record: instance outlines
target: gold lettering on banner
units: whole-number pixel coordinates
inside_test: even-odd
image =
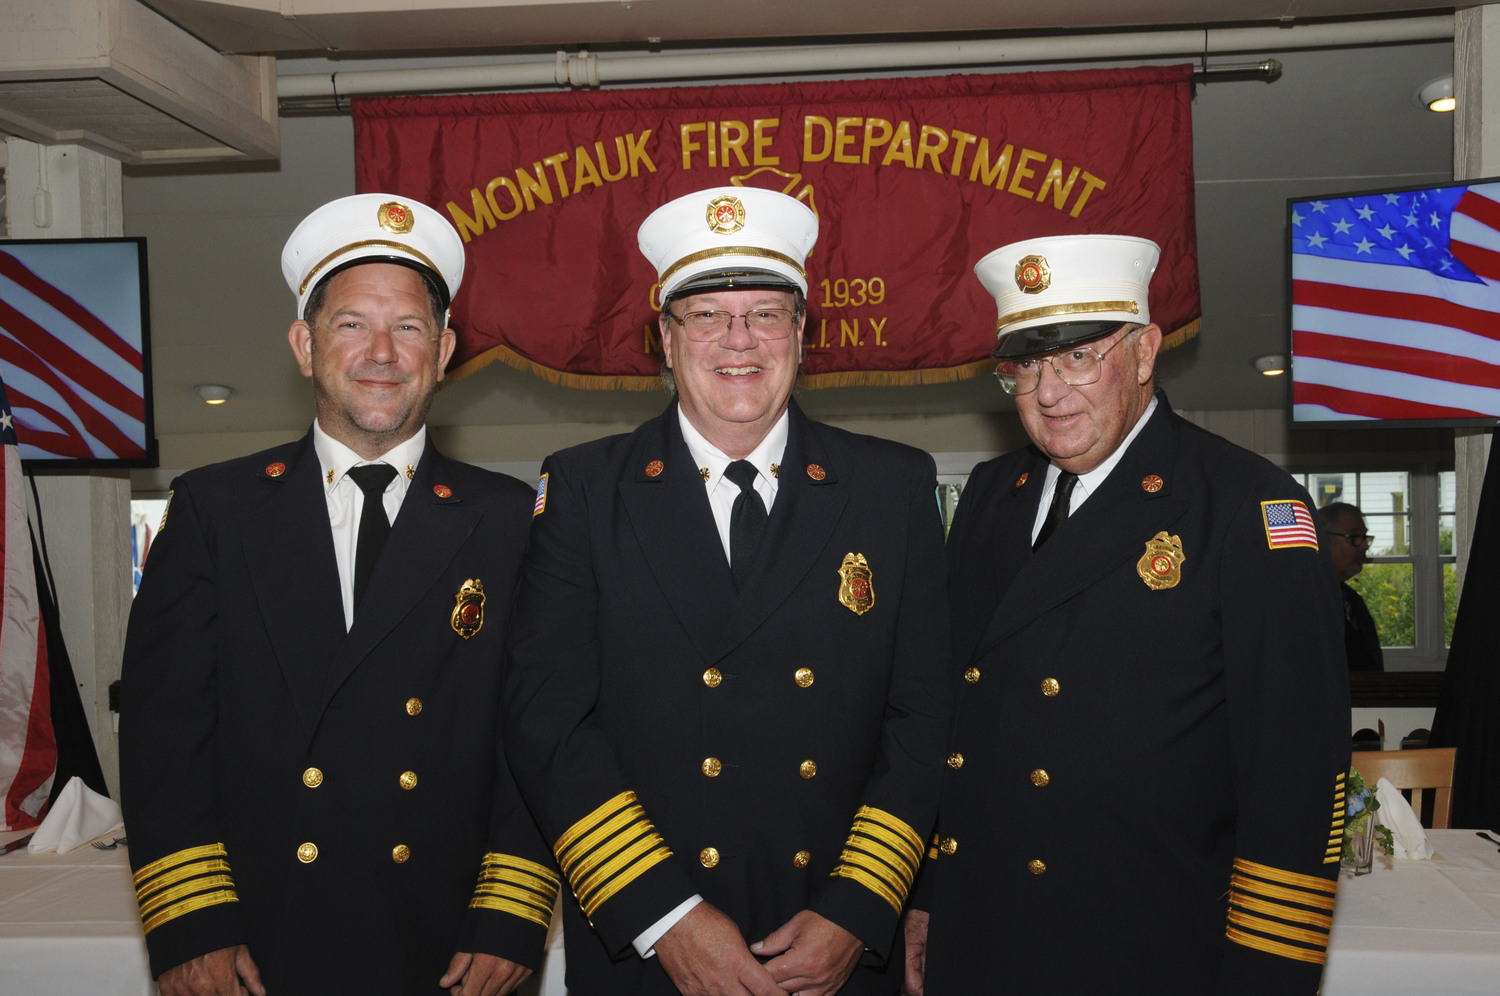
[[[1008,190],[1011,193],[1026,196],[1034,196],[1034,191],[1021,187],[1022,181],[1035,177],[1035,171],[1029,167],[1029,163],[1047,159],[1046,154],[1029,149],[1023,148],[1016,164]]]
[[[849,147],[855,144],[858,136],[850,133],[849,128],[862,126],[864,122],[863,117],[839,117],[836,122],[835,133],[835,144],[833,158],[835,162],[850,164],[860,164],[862,157],[848,151]]]
[[[846,349],[864,349],[872,347],[884,347],[890,344],[883,334],[890,316],[866,317],[867,318],[838,319],[837,342],[829,342],[830,320],[826,318],[819,319],[816,342],[808,335],[804,341],[805,347],[810,350],[841,348]]]
[[[903,163],[910,168],[914,166],[912,155],[911,128],[910,122],[902,121],[896,128],[882,161],[881,166],[887,166],[898,161]]]
[[[804,120],[803,152],[802,159],[803,163],[821,161],[829,157],[834,143],[833,124],[825,117],[809,115]],[[815,135],[821,142],[821,150],[814,151]]]
[[[754,119],[750,124],[737,120],[684,122],[678,126],[683,170],[692,170],[697,165],[712,168],[750,168],[754,166],[773,166],[779,164],[780,158],[768,152],[775,136],[767,133],[779,126],[779,119]]]
[[[932,170],[940,175],[943,171],[938,158],[941,153],[946,150],[950,142],[948,134],[940,129],[923,125],[920,132],[915,168],[921,169],[924,161],[930,161]]]
[[[861,157],[861,163],[866,165],[870,164],[870,153],[872,149],[887,144],[893,133],[893,127],[890,121],[880,118],[865,118],[864,141]]]
[[[753,124],[753,134],[754,160],[757,165],[776,166],[780,164],[780,157],[769,153],[769,147],[774,140],[774,135],[767,134],[767,130],[773,130],[779,127],[780,121],[778,117],[767,119],[754,119]]]

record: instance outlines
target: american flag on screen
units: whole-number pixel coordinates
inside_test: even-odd
[[[1314,522],[1306,506],[1299,500],[1262,501],[1263,518],[1270,550],[1299,547],[1318,549],[1317,533]]]
[[[3,451],[3,473],[0,477],[0,494],[4,501],[3,521],[0,525],[0,560],[3,564],[3,582],[0,589],[0,693],[0,829],[19,829],[36,825],[50,793],[58,758],[50,708],[49,675],[45,631],[40,617],[22,477],[11,410],[7,403],[4,385],[0,383],[0,447]]]
[[[1443,419],[1500,416],[1500,182],[1299,202],[1293,205],[1291,219],[1292,253],[1293,400],[1296,419]]]
[[[9,387],[19,441],[27,458],[93,458],[138,457],[145,454],[145,408],[142,353],[139,345],[128,340],[56,282],[45,279],[26,263],[26,247],[0,249],[0,368]],[[70,278],[88,281],[86,270]]]

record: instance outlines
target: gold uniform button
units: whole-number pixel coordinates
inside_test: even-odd
[[[716,777],[722,772],[722,763],[717,757],[708,757],[702,762],[701,767],[702,773],[706,776],[712,778]]]
[[[706,847],[700,851],[699,858],[701,865],[706,868],[713,868],[719,864],[720,860],[720,854],[715,847]]]
[[[1031,771],[1030,775],[1030,779],[1033,784],[1038,787],[1042,787],[1047,786],[1050,782],[1050,776],[1045,769],[1038,768]]]
[[[961,769],[964,764],[964,758],[962,754],[958,752],[954,752],[949,755],[947,761],[949,767],[955,770]]]
[[[711,667],[703,672],[702,679],[705,685],[710,688],[717,688],[722,683],[723,677],[721,672],[716,668]]]
[[[324,774],[318,767],[308,767],[304,772],[302,776],[302,780],[305,786],[309,788],[315,788],[321,785],[324,780]]]
[[[408,791],[416,787],[418,782],[418,778],[415,772],[409,770],[403,772],[399,777],[399,783],[401,788]]]
[[[1054,697],[1058,695],[1060,691],[1060,683],[1054,678],[1047,678],[1042,681],[1040,687],[1043,695],[1049,697]]]
[[[395,863],[402,864],[409,860],[411,853],[407,845],[401,844],[393,848],[392,853],[392,858]]]
[[[943,854],[951,856],[955,853],[958,847],[958,843],[955,838],[949,837],[945,837],[940,841],[939,848]]]
[[[422,710],[423,704],[420,698],[414,697],[408,699],[405,705],[406,712],[411,716],[417,716]]]
[[[804,779],[810,779],[816,776],[817,772],[817,763],[810,759],[802,762],[799,766],[799,770],[800,776]]]
[[[1034,875],[1039,875],[1043,874],[1047,871],[1047,867],[1045,863],[1038,859],[1032,859],[1027,864],[1028,870]]]
[[[814,682],[815,678],[813,670],[809,668],[804,667],[796,670],[794,674],[794,680],[797,685],[802,688],[810,687]]]
[[[318,848],[314,843],[306,842],[299,846],[297,853],[298,860],[305,864],[313,863],[318,856]]]
[[[980,679],[981,673],[979,667],[971,666],[965,669],[964,676],[965,681],[971,684],[977,683]]]
[[[795,854],[792,862],[795,868],[800,869],[805,868],[810,862],[811,856],[809,851],[801,850]]]

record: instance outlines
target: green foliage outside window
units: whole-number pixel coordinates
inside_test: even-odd
[[[1367,563],[1360,574],[1348,582],[1363,598],[1373,618],[1383,647],[1415,647],[1415,614],[1413,596],[1413,566],[1408,563]],[[1456,575],[1452,564],[1444,564],[1443,576],[1445,629],[1445,645],[1450,644],[1457,610]]]

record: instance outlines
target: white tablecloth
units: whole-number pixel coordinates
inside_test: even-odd
[[[1500,993],[1500,848],[1476,836],[1473,830],[1429,830],[1437,854],[1429,861],[1409,861],[1377,856],[1372,874],[1340,880],[1333,928],[1322,988],[1322,996],[1448,996]]]
[[[125,848],[104,851],[86,847],[69,854],[15,852],[0,856],[0,994],[66,993],[81,996],[149,996],[157,991],[151,979]],[[0,844],[23,835],[0,833]]]

